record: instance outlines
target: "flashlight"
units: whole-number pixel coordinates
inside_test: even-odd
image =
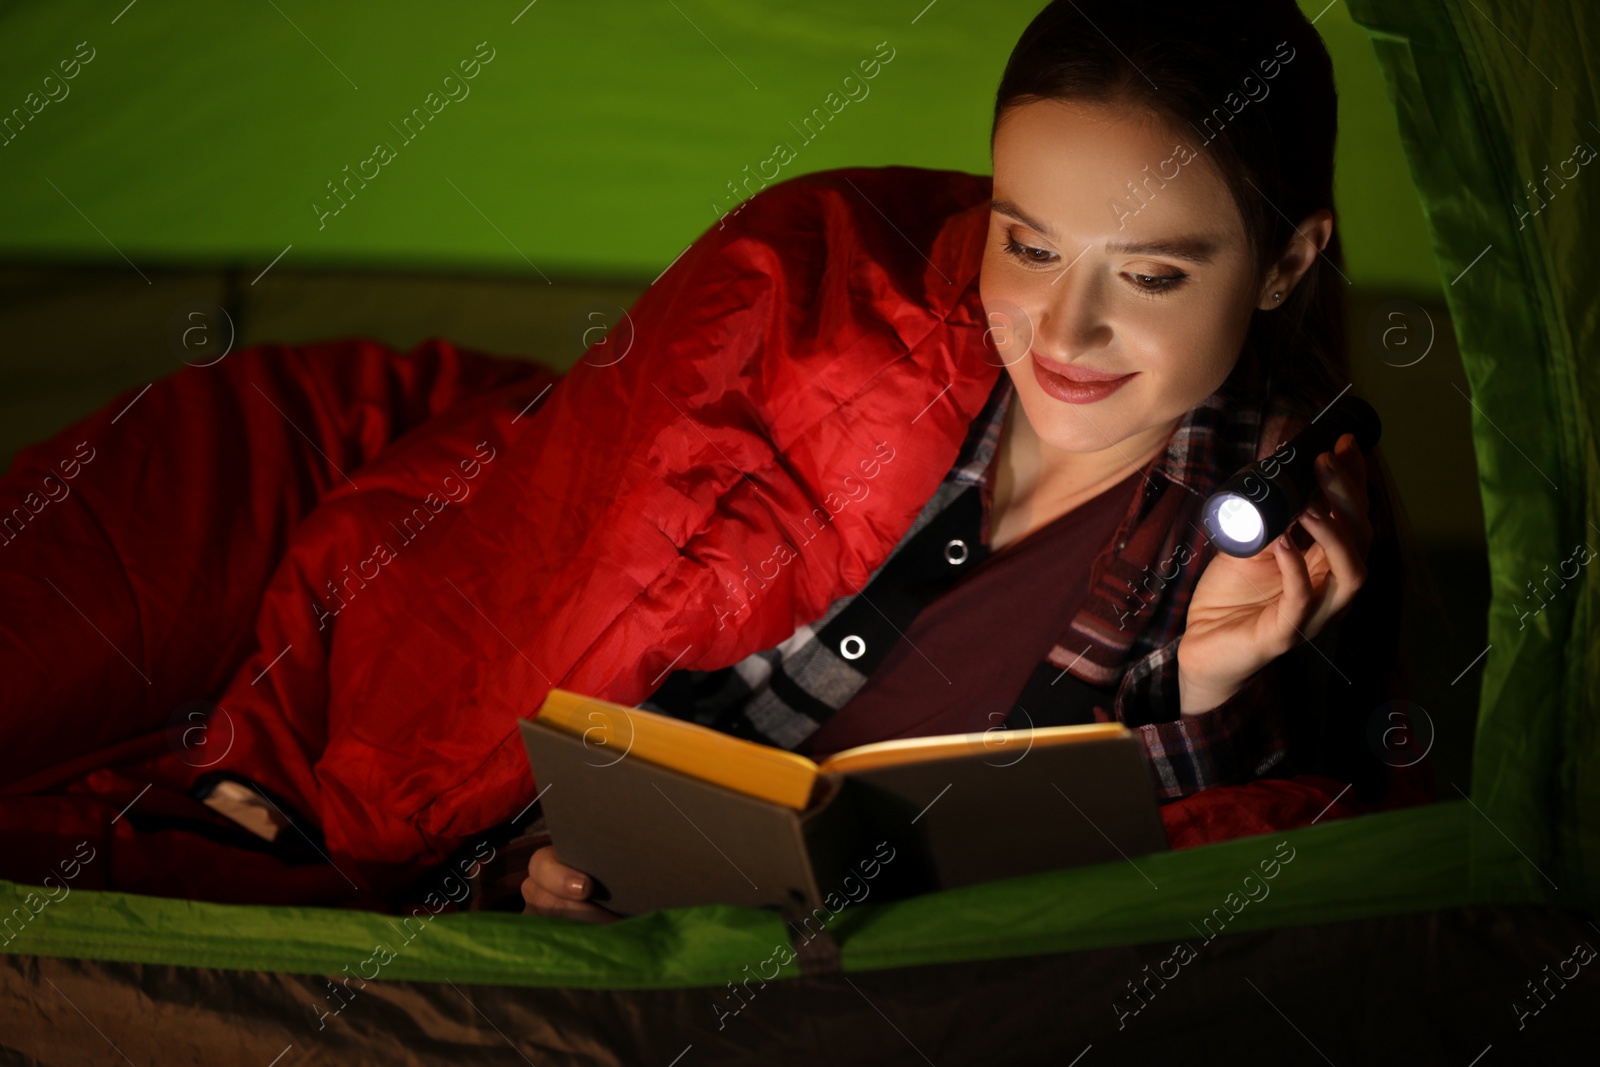
[[[1281,535],[1304,509],[1318,487],[1314,464],[1318,455],[1332,450],[1338,439],[1347,433],[1353,434],[1363,453],[1369,453],[1381,436],[1381,421],[1371,405],[1354,395],[1345,395],[1337,400],[1293,438],[1283,443],[1271,454],[1240,470],[1207,499],[1202,511],[1204,525],[1221,552],[1237,557],[1250,557]]]

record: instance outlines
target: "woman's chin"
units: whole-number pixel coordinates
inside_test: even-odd
[[[1051,448],[1070,453],[1096,453],[1118,446],[1136,431],[1136,425],[1126,412],[1103,402],[1095,404],[1073,405],[1048,397],[1036,397],[1040,410],[1036,412],[1031,404],[1023,406],[1040,440]]]

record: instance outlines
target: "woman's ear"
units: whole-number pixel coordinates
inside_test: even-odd
[[[1259,309],[1268,310],[1282,306],[1294,288],[1326,247],[1332,235],[1333,219],[1331,211],[1324,208],[1311,213],[1300,222],[1279,259],[1269,267],[1256,305]]]

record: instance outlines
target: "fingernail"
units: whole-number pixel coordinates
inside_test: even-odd
[[[578,897],[582,897],[587,895],[587,878],[580,875],[576,875],[568,878],[565,884],[566,889],[569,896]]]

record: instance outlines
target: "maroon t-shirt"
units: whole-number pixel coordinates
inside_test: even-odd
[[[927,605],[854,697],[807,739],[801,750],[817,758],[858,745],[895,738],[981,731],[1004,724],[1020,692],[1085,600],[1093,561],[1110,540],[1129,507],[1143,475],[1139,471],[1030,534],[995,551],[953,587]]]

